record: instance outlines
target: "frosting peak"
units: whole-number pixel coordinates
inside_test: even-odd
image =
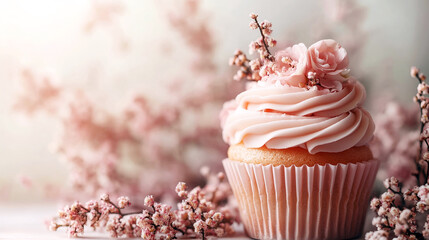
[[[232,145],[242,142],[249,148],[258,148],[264,146],[275,149],[281,149],[299,146],[306,149],[311,153],[324,152],[340,152],[355,146],[366,145],[372,137],[374,130],[374,124],[370,114],[361,107],[366,95],[364,87],[358,82],[354,80],[350,80],[341,83],[341,89],[333,91],[315,86],[308,89],[264,82],[259,82],[251,88],[237,96],[235,100],[236,110],[229,108],[229,115],[225,118],[223,126],[223,137],[226,142]]]

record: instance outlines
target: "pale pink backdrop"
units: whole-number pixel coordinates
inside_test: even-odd
[[[261,19],[269,19],[273,24],[274,36],[279,42],[277,49],[292,43],[302,42],[308,45],[322,38],[336,38],[349,52],[353,74],[364,82],[368,92],[368,107],[372,107],[378,97],[393,98],[408,102],[415,90],[415,84],[409,84],[409,66],[416,65],[425,68],[428,64],[429,36],[426,29],[428,3],[424,1],[269,1],[201,1],[195,9],[187,5],[189,1],[0,1],[0,121],[0,202],[32,202],[54,200],[63,195],[69,196],[75,189],[70,184],[75,168],[70,162],[70,151],[80,151],[76,143],[85,143],[79,135],[75,143],[63,130],[66,120],[76,123],[70,115],[70,104],[75,104],[78,115],[83,111],[93,111],[107,123],[97,125],[102,133],[111,132],[95,150],[90,147],[89,153],[77,153],[94,160],[100,155],[103,160],[83,166],[115,172],[104,180],[97,179],[95,183],[82,191],[89,193],[100,188],[114,191],[147,193],[157,191],[157,183],[163,188],[174,187],[177,181],[185,179],[199,182],[198,171],[201,166],[208,165],[215,169],[221,169],[220,163],[227,146],[222,143],[217,116],[223,101],[233,97],[243,86],[232,81],[233,72],[228,66],[228,59],[236,48],[247,49],[248,43],[257,36],[248,26],[250,12],[258,12]],[[113,143],[126,141],[130,132],[133,139],[128,147],[111,150]],[[139,181],[116,181],[116,173]],[[65,144],[69,152],[64,154],[58,152],[58,144]],[[106,156],[112,157],[113,169],[106,165]],[[178,151],[185,142],[188,147],[186,153]],[[136,121],[126,120],[131,110]],[[180,113],[182,121],[176,122],[175,115]],[[162,184],[155,180],[160,174],[163,178]],[[134,148],[144,151],[135,156]],[[113,132],[111,123],[120,130]],[[72,134],[78,130],[68,128]]]

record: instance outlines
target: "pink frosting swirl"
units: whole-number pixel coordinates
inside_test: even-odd
[[[342,83],[342,88],[338,91],[331,91],[315,87],[308,89],[261,82],[236,97],[237,108],[229,113],[225,120],[223,128],[223,137],[226,142],[232,145],[242,142],[249,148],[258,148],[264,146],[274,149],[284,149],[298,146],[306,149],[313,154],[319,152],[340,152],[355,146],[364,146],[371,140],[374,130],[374,124],[370,114],[361,107],[366,96],[364,87],[358,81],[350,80]]]

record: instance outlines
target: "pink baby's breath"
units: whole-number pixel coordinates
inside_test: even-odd
[[[261,36],[256,41],[252,41],[249,45],[249,54],[259,53],[259,58],[251,60],[247,58],[247,57],[241,50],[237,50],[234,55],[229,61],[230,65],[234,65],[240,68],[234,76],[234,80],[240,80],[245,79],[254,81],[258,81],[264,76],[268,74],[273,72],[272,66],[267,66],[274,61],[274,56],[270,53],[269,47],[276,47],[277,41],[271,37],[272,31],[272,23],[266,20],[259,23],[258,19],[258,15],[252,13],[249,15],[252,20],[254,20],[249,23],[249,27],[253,30],[258,29]]]
[[[376,217],[374,217],[372,223],[377,229],[377,231],[367,233],[365,239],[390,239],[391,235],[395,239],[426,239],[429,235],[429,218],[428,214],[429,208],[429,171],[428,152],[429,148],[428,137],[426,133],[426,125],[428,121],[428,104],[425,104],[428,100],[427,96],[429,91],[423,78],[419,76],[422,75],[417,68],[413,67],[410,74],[419,81],[415,98],[420,108],[420,138],[417,139],[419,144],[416,158],[410,158],[407,160],[414,163],[416,171],[412,174],[415,178],[415,185],[403,191],[403,183],[394,177],[387,178],[383,183],[387,190],[378,198],[374,198],[370,204],[370,208],[376,213]],[[418,213],[425,216],[425,222],[422,229],[419,225]],[[398,145],[397,149],[400,149]]]
[[[100,196],[100,200],[103,201],[107,202],[110,201],[110,198],[108,194],[104,193]]]
[[[121,208],[121,209],[126,207],[130,205],[131,204],[129,198],[125,196],[120,196],[122,197],[119,197],[117,201],[118,201],[118,207]]]
[[[155,198],[151,195],[147,196],[146,196],[144,200],[144,205],[148,207],[153,207],[155,202],[154,199]]]
[[[66,227],[69,237],[76,237],[84,233],[84,227],[89,226],[95,229],[104,230],[109,233],[111,237],[140,237],[146,239],[171,239],[179,237],[200,237],[204,239],[209,236],[215,236],[220,237],[233,234],[234,232],[231,226],[237,219],[238,211],[225,204],[230,204],[231,190],[225,181],[223,173],[211,174],[209,170],[204,170],[207,178],[207,185],[202,188],[197,187],[188,192],[186,183],[180,182],[176,187],[176,191],[181,200],[177,205],[177,209],[173,210],[172,206],[156,202],[152,195],[145,197],[144,204],[148,209],[129,212],[122,212],[132,204],[127,196],[118,197],[117,204],[112,203],[108,194],[102,194],[99,201],[90,200],[85,205],[77,202],[60,210],[57,217],[53,219],[49,227],[51,231],[55,231],[59,228]]]
[[[258,27],[258,25],[254,22],[250,22],[249,25],[249,27],[253,30],[257,29]]]
[[[417,67],[413,66],[414,67],[411,67],[410,73],[413,78],[414,76],[414,78],[418,76],[419,72],[419,69]]]
[[[250,13],[249,16],[251,19],[255,19],[259,16],[258,15],[254,13]]]

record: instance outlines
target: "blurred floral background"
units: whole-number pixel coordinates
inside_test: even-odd
[[[186,181],[194,185],[203,181],[199,169],[205,165],[214,171],[222,170],[221,161],[226,155],[227,146],[222,141],[218,117],[222,104],[244,89],[244,84],[233,80],[234,69],[228,67],[228,60],[236,48],[247,49],[248,43],[258,35],[248,28],[249,12],[257,12],[261,20],[268,19],[273,23],[273,37],[279,41],[276,50],[298,42],[310,44],[324,38],[334,38],[350,52],[352,73],[367,86],[367,108],[371,110],[378,125],[373,145],[375,154],[384,161],[388,160],[395,164],[385,164],[379,174],[381,179],[392,174],[405,181],[411,174],[409,163],[417,134],[401,135],[401,131],[418,123],[413,112],[418,110],[411,100],[415,92],[415,85],[409,77],[410,66],[416,65],[428,73],[429,57],[429,35],[425,25],[429,20],[427,1],[363,1],[341,0],[307,1],[200,1],[196,0],[160,1],[151,0],[143,1],[27,1],[0,1],[0,154],[0,202],[24,202],[93,197],[103,192],[128,195],[137,200],[150,193],[168,199],[178,181]]]

